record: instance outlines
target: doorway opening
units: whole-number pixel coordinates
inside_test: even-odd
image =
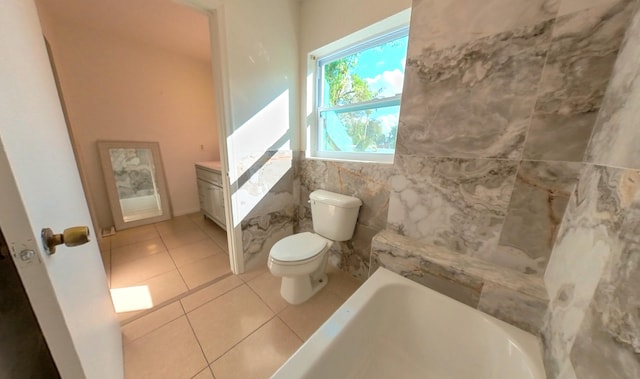
[[[0,378],[46,378],[59,379],[60,377],[21,281],[3,234],[0,229],[0,361],[4,362],[0,368]]]

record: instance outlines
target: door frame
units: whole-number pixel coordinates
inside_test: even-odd
[[[241,222],[235,214],[235,210],[240,208],[238,203],[237,196],[232,196],[233,187],[231,185],[229,173],[231,153],[234,149],[232,139],[228,138],[233,132],[233,127],[230,97],[230,90],[227,59],[226,31],[223,0],[172,0],[175,2],[186,6],[206,15],[209,20],[209,27],[211,51],[211,65],[218,129],[223,192],[224,196],[225,216],[229,255],[231,269],[234,274],[240,274],[245,272]]]

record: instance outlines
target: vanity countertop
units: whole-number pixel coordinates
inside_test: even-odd
[[[195,165],[200,167],[203,168],[215,171],[219,173],[221,173],[221,162],[219,161],[207,161],[203,162],[196,162]]]

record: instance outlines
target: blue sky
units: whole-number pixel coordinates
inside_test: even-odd
[[[385,96],[393,95],[402,91],[402,85],[404,77],[404,67],[408,37],[403,37],[399,42],[394,44],[388,43],[380,47],[373,48],[360,53],[359,58],[359,63],[355,71],[358,75],[368,81],[371,88],[375,90],[382,89]]]
[[[375,91],[381,90],[382,97],[391,96],[401,93],[404,79],[404,69],[408,37],[404,37],[394,44],[388,43],[380,47],[373,48],[360,53],[359,58],[358,65],[355,72],[369,83],[369,87]],[[398,107],[380,109],[377,113],[377,117],[382,121],[384,133],[388,133],[392,126],[398,125]]]
[[[366,81],[370,89],[379,94],[379,97],[391,97],[402,92],[404,77],[404,71],[408,37],[405,36],[394,41],[360,52],[358,58],[358,63],[355,69],[355,73]],[[388,134],[393,126],[398,126],[399,106],[375,109],[368,117],[373,117],[381,122],[383,134]],[[330,133],[334,142],[347,151],[351,145],[352,141],[343,128],[339,127],[335,129],[330,126],[336,127],[341,124],[336,117],[336,122],[327,122],[327,127],[331,129]],[[328,101],[328,91],[326,97],[325,101]],[[336,116],[326,115],[330,118]]]

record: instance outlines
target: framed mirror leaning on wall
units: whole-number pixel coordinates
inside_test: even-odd
[[[112,214],[116,230],[121,230],[171,219],[171,211],[160,151],[159,142],[109,141],[98,141],[97,143]]]

